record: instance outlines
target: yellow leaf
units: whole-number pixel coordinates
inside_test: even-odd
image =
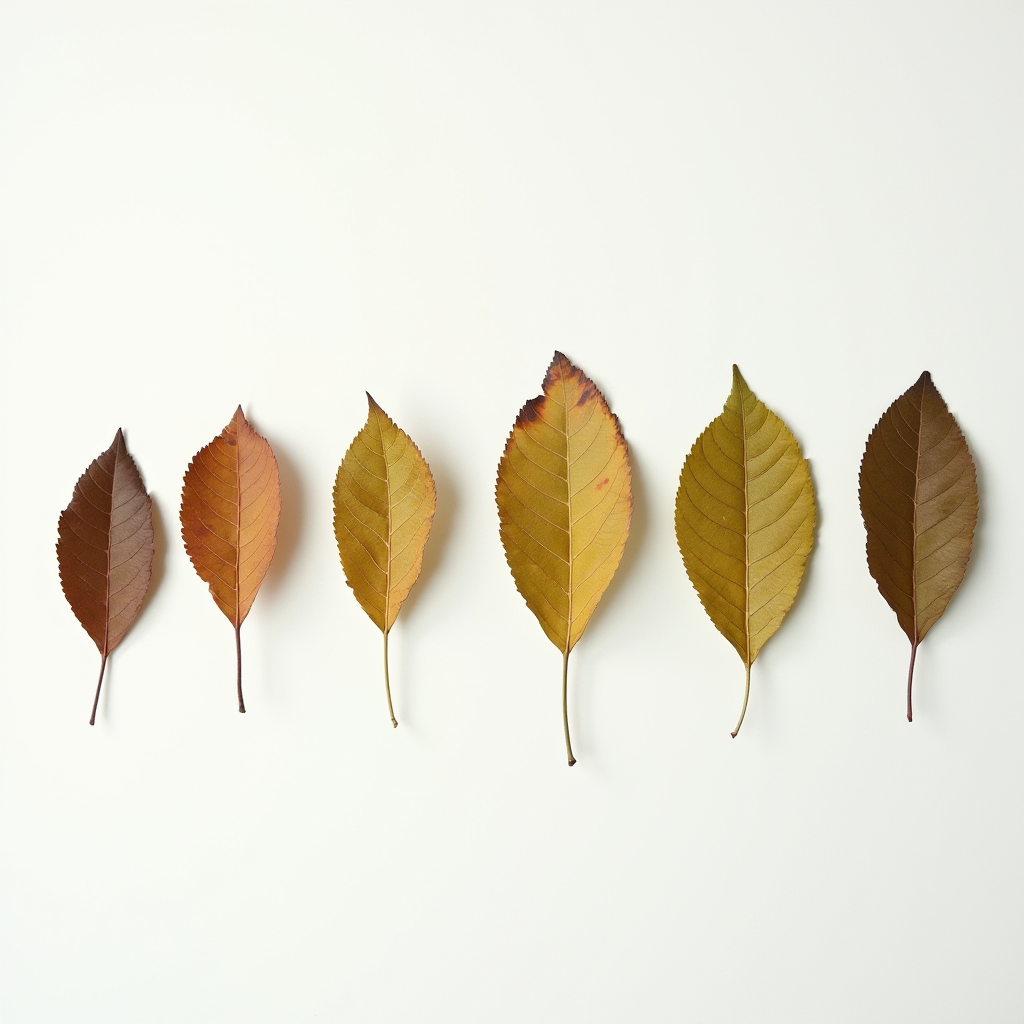
[[[388,634],[421,569],[423,552],[436,508],[436,490],[430,470],[415,444],[367,394],[369,410],[366,424],[355,437],[338,470],[334,491],[334,527],[342,564],[348,582],[362,608],[383,633],[385,686],[391,722],[397,727],[391,700],[388,667]]]
[[[686,571],[712,621],[738,652],[747,670],[743,708],[733,736],[740,730],[749,697],[750,668],[762,647],[774,635],[794,601],[813,542],[815,503],[809,468],[797,442],[784,422],[755,397],[734,365],[732,390],[721,415],[698,437],[682,469],[676,503],[676,532]]]
[[[496,491],[502,543],[518,589],[551,641],[563,654],[562,695],[564,732],[569,765],[575,764],[569,737],[566,694],[568,657],[618,567],[629,530],[632,507],[630,463],[620,424],[593,383],[560,352],[556,352],[543,383],[543,394],[525,404],[517,418],[500,463]]]

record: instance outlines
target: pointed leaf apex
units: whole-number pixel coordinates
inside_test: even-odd
[[[750,392],[749,386],[742,375],[737,364],[733,364],[733,368],[732,390],[739,393],[741,395],[745,392]]]
[[[125,449],[126,447],[122,428],[118,428],[116,435],[112,443],[112,447],[118,447],[121,449]]]
[[[368,406],[371,410],[374,409],[379,409],[381,408],[368,391],[365,392],[368,402]]]
[[[924,370],[916,383],[922,385],[933,384],[932,380],[931,375],[929,371]]]

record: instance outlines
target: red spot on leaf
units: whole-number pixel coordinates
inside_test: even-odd
[[[599,482],[595,486],[595,490],[600,491],[603,487],[609,483],[609,478],[605,478]]]

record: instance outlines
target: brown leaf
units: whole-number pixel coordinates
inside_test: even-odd
[[[91,463],[76,485],[71,502],[59,518],[57,552],[62,589],[76,616],[101,653],[101,667],[89,724],[94,725],[106,661],[136,619],[151,583],[154,554],[154,536],[151,499],[145,490],[138,468],[125,446],[120,428],[111,446]]]
[[[240,630],[263,580],[275,550],[281,507],[279,469],[269,443],[252,429],[239,407],[224,431],[196,455],[185,474],[180,515],[184,544],[197,573],[208,585],[215,602],[234,627],[236,640],[238,711],[245,713],[242,690]]]
[[[890,406],[868,438],[860,474],[860,505],[867,533],[867,565],[883,597],[894,611],[912,646],[907,688],[907,719],[912,722],[912,681],[917,648],[934,623],[940,618],[964,577],[978,515],[978,494],[974,463],[961,431],[926,370],[915,384]]]
[[[569,736],[567,708],[567,668],[569,656],[618,567],[628,535],[632,511],[631,472],[627,447],[617,419],[594,384],[560,352],[556,352],[543,382],[543,394],[525,404],[514,425],[500,463],[496,491],[502,544],[517,587],[552,643],[562,652],[562,704],[564,733],[569,766],[575,764]]]

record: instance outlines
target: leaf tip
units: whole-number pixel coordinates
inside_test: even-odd
[[[576,367],[561,351],[555,350],[553,357],[548,367],[542,386],[545,394],[555,382],[568,376],[577,371]]]

